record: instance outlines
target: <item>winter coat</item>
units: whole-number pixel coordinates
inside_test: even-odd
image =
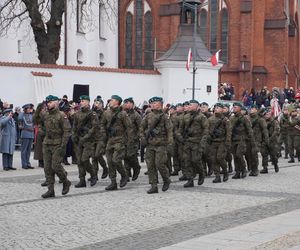
[[[0,119],[0,129],[1,127],[0,134],[0,152],[2,153],[13,154],[15,149],[16,133],[16,127],[14,119],[7,116],[2,116]]]

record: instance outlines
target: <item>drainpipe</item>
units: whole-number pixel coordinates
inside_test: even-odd
[[[65,2],[64,21],[64,34],[65,32],[64,37],[64,65],[67,65],[67,38],[68,40],[67,31],[67,12],[68,14],[67,10],[68,6],[67,5],[67,0],[63,1]]]

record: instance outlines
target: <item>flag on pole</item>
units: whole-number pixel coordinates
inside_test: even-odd
[[[272,114],[275,116],[273,117],[278,117],[281,112],[281,109],[277,98],[275,97],[271,99],[270,103],[272,111]]]
[[[221,50],[217,51],[211,58],[211,62],[212,66],[217,66],[219,61],[219,54]]]
[[[191,47],[188,52],[188,56],[186,64],[186,68],[188,72],[190,68],[190,63],[192,59],[192,54]]]

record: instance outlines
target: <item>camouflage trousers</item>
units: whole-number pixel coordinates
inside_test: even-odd
[[[183,163],[184,165],[183,156],[183,144],[175,142],[174,145],[173,163],[173,167],[175,172],[182,170],[182,171],[184,175],[184,170]]]
[[[212,159],[210,149],[210,145],[207,144],[203,153],[202,157],[202,161],[203,167],[206,172],[207,169],[209,173],[210,171],[213,170],[214,170],[212,164]]]
[[[184,165],[186,169],[186,177],[189,179],[193,179],[198,172],[200,176],[204,175],[204,171],[202,163],[202,152],[201,152],[199,143],[195,143],[187,142],[184,145],[183,151]]]
[[[87,172],[92,176],[90,177],[95,177],[96,175],[96,173],[91,163],[90,162],[90,157],[91,159],[94,155],[94,143],[92,142],[87,142],[82,145],[80,144],[74,144],[74,148],[77,160],[78,167],[79,171],[79,179],[85,179],[86,173]]]
[[[117,176],[117,170],[121,175],[123,177],[127,176],[127,174],[124,166],[123,165],[122,160],[124,160],[126,151],[125,146],[123,143],[111,143],[109,141],[106,147],[106,156],[108,165],[108,169],[109,177],[111,180],[115,180]]]
[[[290,157],[294,157],[295,155],[295,149],[296,151],[297,156],[300,156],[300,136],[296,136],[290,135],[288,137],[288,141],[289,153]]]
[[[260,147],[257,142],[255,147],[254,148],[250,141],[246,141],[246,150],[245,157],[247,164],[248,170],[254,172],[258,171],[259,161],[258,156],[258,152],[260,149]]]
[[[159,172],[162,177],[164,181],[168,180],[170,175],[169,171],[167,167],[167,146],[156,146],[148,145],[146,149],[145,158],[147,166],[148,172],[149,184],[153,185],[153,186],[157,185],[158,181],[158,175],[157,171],[160,171]]]
[[[270,154],[271,161],[273,165],[278,163],[278,141],[270,141],[269,145],[262,144],[261,148],[262,160],[262,165],[264,168],[268,166],[268,157]]]
[[[131,150],[134,152],[127,152],[126,150],[126,154],[124,160],[124,165],[128,176],[131,176],[131,169],[133,169],[135,171],[141,168],[139,164],[138,156],[138,152],[139,144],[137,143],[136,142],[132,148],[131,146]]]
[[[212,143],[209,147],[210,158],[211,160],[213,170],[216,176],[220,176],[220,168],[222,168],[223,172],[223,173],[227,173],[227,165],[226,160],[227,150],[224,142],[212,142]]]
[[[244,156],[246,152],[246,145],[245,141],[233,141],[232,144],[232,152],[234,160],[235,169],[236,173],[246,172],[246,163],[244,159]]]
[[[279,149],[281,153],[281,147],[283,143],[284,147],[285,155],[287,156],[289,152],[288,136],[289,135],[285,132],[286,133],[280,133],[279,145],[280,145]]]
[[[44,143],[43,148],[44,169],[47,185],[54,185],[55,181],[55,173],[59,178],[60,180],[64,182],[65,181],[67,177],[66,172],[63,167],[61,163],[63,159],[63,157],[62,150],[60,145],[45,145]]]
[[[94,146],[95,147],[95,151],[93,156],[92,159],[92,165],[95,172],[97,174],[99,170],[99,165],[98,165],[99,163],[102,168],[107,168],[107,166],[106,162],[104,158],[101,154],[97,155],[96,153],[96,149],[98,144],[96,142]]]

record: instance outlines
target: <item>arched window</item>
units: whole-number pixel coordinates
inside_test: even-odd
[[[204,43],[207,44],[207,37],[206,33],[207,29],[206,30],[207,26],[207,11],[204,9],[202,9],[200,13],[200,36]]]
[[[126,17],[126,30],[125,47],[125,66],[128,67],[132,67],[132,27],[133,17],[131,13],[129,12],[127,12]]]
[[[135,26],[136,30],[135,37],[135,66],[139,67],[142,66],[142,58],[143,48],[142,44],[143,40],[143,0],[137,0],[136,3],[136,14],[135,12],[136,17],[136,21]]]
[[[213,53],[215,53],[217,49],[217,33],[218,15],[218,0],[211,0],[210,3],[210,51]]]
[[[228,12],[226,8],[223,8],[221,14],[222,21],[221,26],[221,57],[220,59],[225,63],[227,63],[228,59]]]
[[[150,68],[154,67],[153,66],[153,50],[152,31],[152,24],[153,20],[152,19],[152,15],[150,11],[148,11],[145,15],[144,19],[145,21],[145,48],[144,55],[145,67]]]

